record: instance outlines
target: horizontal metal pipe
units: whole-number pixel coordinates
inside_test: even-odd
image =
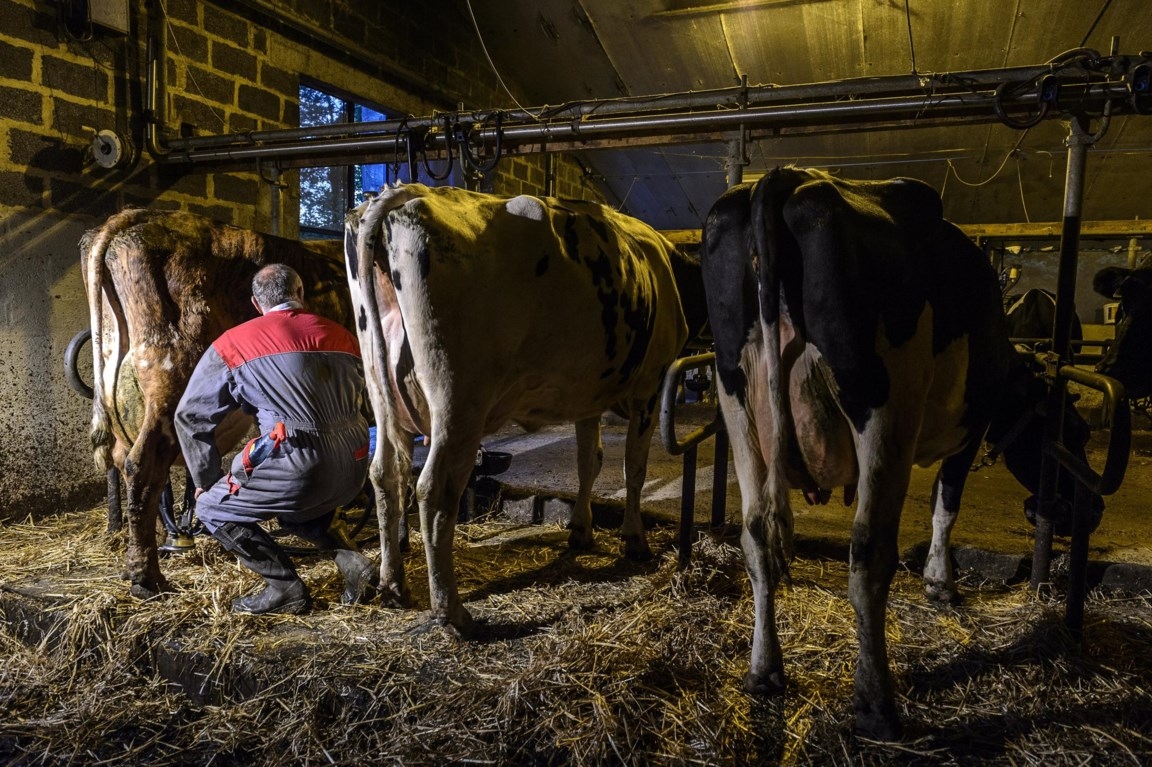
[[[544,119],[580,118],[596,115],[619,115],[692,109],[729,111],[816,100],[828,101],[851,98],[855,104],[869,97],[890,97],[900,95],[919,100],[954,96],[971,99],[980,88],[987,89],[1005,82],[1031,82],[1054,68],[1050,65],[1035,66],[917,76],[913,75],[861,78],[840,81],[786,86],[762,85],[747,87],[740,86],[687,93],[573,102],[559,106],[515,111],[493,110],[458,113],[455,118],[483,125],[500,113],[505,123],[526,122],[525,128]],[[283,143],[329,137],[392,136],[405,129],[424,130],[442,125],[443,114],[363,123],[342,124],[224,135],[169,139],[166,150],[186,161],[193,152],[199,157],[202,149],[260,146],[269,142]],[[206,161],[217,159],[205,153]],[[801,108],[805,104],[797,103],[791,108]],[[248,155],[229,155],[234,159]],[[494,136],[495,128],[486,130]]]
[[[911,115],[928,127],[934,120],[987,114],[989,123],[996,119],[992,113],[994,94],[934,95],[922,94],[897,98],[811,103],[665,115],[574,120],[565,122],[532,124],[480,128],[472,139],[479,143],[495,142],[498,133],[506,146],[543,141],[591,139],[649,134],[664,135],[696,131],[714,131],[803,122],[858,121],[862,118],[906,118]],[[319,158],[349,152],[376,153],[399,149],[406,151],[406,133],[396,134],[405,124],[397,120],[345,125],[342,133],[334,126],[326,126],[326,132],[340,137],[326,140],[308,140],[309,130],[264,132],[264,138],[298,137],[282,143],[257,143],[257,133],[240,139],[243,144],[203,149],[191,147],[179,149],[195,139],[170,143],[168,161],[215,162],[293,157],[304,153]],[[1084,101],[1100,101],[1123,94],[1123,85],[1082,86],[1079,98]],[[1030,106],[1029,94],[1003,106],[1008,111],[1022,111]],[[427,136],[429,149],[442,148],[446,139],[442,132]]]
[[[809,116],[827,118],[863,114],[906,113],[930,109],[935,117],[954,107],[976,110],[991,103],[991,97],[985,97],[981,104],[973,104],[971,95],[959,100],[940,99],[928,106],[922,97],[876,103],[859,101],[784,107],[772,107],[715,113],[702,113],[516,126],[501,129],[502,140],[509,144],[547,140],[591,138],[613,135],[631,135],[647,132],[663,133],[730,128],[744,124],[751,126],[773,121],[794,120]],[[355,150],[367,152],[406,148],[406,138],[402,135],[398,146],[395,135],[373,131],[364,135],[355,135],[327,141],[292,141],[279,144],[252,144],[184,152],[173,142],[169,156],[172,161],[205,162],[261,158],[266,159],[287,156],[306,150],[318,156]],[[498,132],[494,128],[480,130],[477,141],[494,141]],[[428,136],[431,147],[443,144],[443,135]]]

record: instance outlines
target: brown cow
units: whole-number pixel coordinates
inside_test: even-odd
[[[94,371],[92,437],[96,465],[105,471],[115,463],[124,476],[127,489],[127,576],[132,594],[145,599],[169,588],[159,568],[155,528],[160,499],[172,464],[183,463],[173,426],[174,410],[203,351],[224,331],[255,316],[250,300],[251,277],[264,263],[285,262],[301,273],[310,309],[352,328],[352,315],[339,241],[299,242],[225,225],[192,213],[128,209],[109,218],[102,226],[86,233],[79,243],[89,303]],[[250,419],[238,413],[217,430],[223,451],[233,447],[250,426]]]

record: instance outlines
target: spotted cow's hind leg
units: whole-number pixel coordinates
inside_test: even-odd
[[[900,740],[902,727],[896,708],[894,686],[887,649],[886,612],[891,583],[898,564],[898,533],[901,513],[911,474],[913,440],[897,427],[888,427],[885,414],[875,415],[859,441],[869,449],[861,449],[861,481],[850,546],[849,599],[856,613],[859,650],[855,675],[854,700],[857,732],[867,738],[883,741]]]
[[[432,622],[460,637],[467,637],[471,632],[473,619],[460,598],[454,566],[453,548],[455,527],[461,498],[469,480],[480,444],[481,433],[458,423],[437,424],[434,415],[432,442],[425,465],[417,483],[417,496],[420,508],[421,531],[427,559]]]
[[[969,469],[979,448],[979,440],[974,440],[963,450],[943,461],[934,483],[931,500],[932,526],[932,538],[923,571],[924,592],[929,601],[942,604],[958,603],[959,599],[954,577],[950,549],[950,536],[958,515],[963,489],[969,474]]]
[[[625,555],[629,560],[641,562],[650,560],[653,556],[646,537],[641,512],[641,494],[646,479],[647,465],[654,426],[653,411],[656,401],[654,397],[650,403],[633,402],[626,443],[625,462],[626,505],[621,532],[625,545]]]
[[[602,468],[603,460],[603,450],[601,438],[600,416],[577,421],[575,425],[577,449],[578,491],[570,522],[569,547],[575,550],[585,550],[594,547],[593,522],[591,508],[591,497],[593,485]]]
[[[406,496],[410,485],[411,459],[410,439],[395,445],[384,430],[378,430],[376,451],[369,466],[369,478],[372,484],[381,548],[381,557],[378,590],[382,607],[403,608],[410,604],[410,594],[404,572],[403,553],[406,549],[406,526],[403,522],[407,507]]]
[[[768,515],[766,490],[767,468],[763,455],[759,451],[756,427],[744,406],[735,396],[722,389],[718,393],[732,448],[735,469],[740,489],[742,520],[741,544],[752,589],[754,610],[754,626],[749,670],[743,680],[743,687],[750,694],[765,696],[782,694],[787,686],[780,641],[775,622],[776,569],[771,564],[766,529]]]

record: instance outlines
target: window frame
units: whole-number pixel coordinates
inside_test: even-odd
[[[299,90],[301,96],[304,89],[315,91],[341,103],[341,122],[352,123],[396,119],[402,113],[366,99],[358,97],[344,90],[308,77],[300,77]],[[401,166],[396,178],[392,178],[388,162],[372,162],[359,164],[320,166],[301,170],[299,182],[299,194],[302,202],[304,198],[304,188],[305,170],[325,170],[330,173],[333,168],[344,168],[344,193],[342,203],[345,211],[358,205],[357,195],[364,193],[364,168],[382,168],[381,183],[393,183],[397,180],[407,182],[411,174],[405,163]],[[301,239],[339,237],[343,235],[342,220],[333,223],[333,229],[303,223],[304,208],[302,204],[297,217]],[[428,186],[457,185],[460,174],[459,165],[455,165],[446,179],[440,180],[433,179],[422,166],[417,169],[417,181]],[[377,115],[371,119],[355,119],[356,111],[368,108]],[[316,127],[300,125],[301,128]]]

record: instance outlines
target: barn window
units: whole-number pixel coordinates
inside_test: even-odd
[[[386,183],[396,181],[386,163],[301,168],[300,173],[300,231],[302,239],[342,237],[346,211],[363,201],[365,191],[375,192]],[[392,119],[402,115],[401,111],[367,104],[318,83],[304,83],[299,87],[300,127],[312,127],[344,122],[368,122]],[[422,167],[417,175],[419,181],[430,186],[449,185],[456,182],[459,171],[454,169],[446,180],[434,180]],[[406,182],[410,180],[409,170],[405,164],[400,166],[399,179]]]
[[[385,165],[381,164],[301,168],[300,173],[300,231],[303,238],[342,236],[345,211],[361,202],[363,190],[377,190],[384,182]],[[389,115],[383,111],[326,90],[319,86],[302,84],[299,89],[300,127],[312,127],[344,122],[363,122],[389,119]]]

